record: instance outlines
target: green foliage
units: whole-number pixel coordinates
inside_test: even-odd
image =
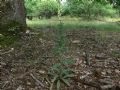
[[[116,10],[112,8],[113,7],[109,4],[107,4],[103,6],[104,5],[98,3],[97,5],[96,3],[94,8],[96,8],[94,10],[94,13],[98,16],[109,16],[114,17],[116,14]],[[98,8],[98,10],[95,10],[96,9],[97,6]]]
[[[70,86],[70,78],[74,77],[74,71],[69,67],[67,66],[72,65],[75,63],[74,60],[70,59],[68,60],[61,60],[61,62],[54,64],[50,69],[48,73],[48,74],[52,79],[52,83],[56,85],[57,89],[60,89],[61,83],[63,83],[68,86]]]
[[[25,0],[26,3],[25,3],[27,11],[27,16],[31,16],[44,17],[49,19],[50,18],[55,15],[57,15],[58,5],[58,3],[54,0]]]
[[[55,42],[56,42],[55,46],[53,50],[54,54],[59,56],[60,54],[65,52],[67,49],[65,46],[66,44],[67,38],[66,40],[65,33],[63,28],[63,24],[61,22],[60,25],[59,23],[57,27],[58,29],[56,31],[56,37]]]
[[[90,18],[92,18],[100,16],[115,16],[116,12],[117,11],[113,9],[112,5],[111,5],[105,0],[75,0],[71,1],[73,0],[68,0],[69,11],[72,17],[73,16],[81,16],[87,18],[85,17]]]
[[[43,16],[47,18],[51,18],[52,16],[57,15],[58,6],[57,2],[56,2],[52,0],[49,0],[45,1],[40,1],[42,2],[38,4],[38,10],[36,11],[40,11],[38,13],[39,16]]]
[[[70,14],[69,8],[67,4],[66,4],[62,6],[61,16],[71,15]]]
[[[115,2],[114,2],[111,0],[67,0],[67,2],[62,5],[61,4],[60,0],[25,0],[26,3],[25,3],[27,11],[27,15],[30,16],[34,16],[41,17],[50,18],[55,15],[59,15],[59,12],[63,17],[63,15],[80,16],[87,18],[92,18],[102,16],[108,16],[112,17],[116,15],[117,15],[116,9],[118,11],[119,11],[120,5],[120,0],[115,0]]]
[[[27,13],[27,16],[34,16],[36,14],[34,14],[36,9],[37,9],[36,5],[38,5],[36,4],[40,2],[40,0],[25,0],[25,4]]]

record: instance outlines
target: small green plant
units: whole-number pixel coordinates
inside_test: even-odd
[[[71,65],[75,63],[74,60],[70,59],[68,60],[61,60],[61,62],[57,63],[52,66],[48,72],[48,75],[53,79],[51,80],[52,84],[50,86],[50,90],[52,90],[54,84],[55,86],[56,84],[57,90],[61,89],[60,88],[62,83],[63,83],[68,86],[70,86],[70,78],[74,77],[74,70],[71,69],[69,65]]]
[[[55,47],[53,49],[53,53],[58,56],[60,56],[60,54],[65,52],[66,50],[67,52],[66,41],[67,43],[67,38],[65,37],[65,33],[63,27],[63,23],[59,23],[61,24],[58,24],[57,29],[55,35],[56,33],[55,40]]]
[[[57,55],[58,59],[58,63],[54,64],[49,71],[48,74],[52,79],[51,81],[52,83],[50,86],[50,90],[52,90],[54,84],[56,85],[57,89],[58,90],[60,89],[61,85],[61,83],[63,83],[68,86],[70,86],[70,78],[74,77],[74,72],[70,67],[70,65],[75,63],[74,60],[68,59],[70,60],[64,60],[62,55],[61,57],[61,54],[65,52],[67,48],[66,47],[66,40],[67,40],[65,36],[65,33],[63,28],[63,24],[60,19],[61,15],[61,12],[60,7],[61,9],[60,5],[61,7],[60,2],[60,0],[58,0],[59,5],[58,8],[58,18],[60,22],[58,25],[56,33],[56,44],[53,50],[54,54]]]
[[[62,54],[67,50],[66,46],[66,42],[67,40],[65,36],[65,33],[63,29],[63,23],[61,22],[59,23],[57,28],[58,28],[56,32],[56,39],[55,43],[56,42],[55,46],[53,50],[54,54],[58,57],[58,62],[60,63],[57,63],[51,67],[51,68],[48,73],[48,75],[53,79],[51,80],[52,84],[50,86],[50,90],[52,90],[54,84],[55,84],[58,90],[59,90],[62,83],[63,83],[68,86],[70,86],[70,78],[73,77],[74,77],[74,72],[70,67],[70,65],[75,63],[74,60],[68,59],[70,60],[64,60],[62,55],[61,57],[61,53]]]

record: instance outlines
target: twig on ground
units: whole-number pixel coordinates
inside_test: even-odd
[[[21,86],[20,86],[15,90],[23,90]]]
[[[100,80],[100,83],[99,82],[94,82],[94,81],[86,81],[86,80],[83,80],[78,78],[73,78],[75,81],[83,84],[89,86],[99,89],[99,90],[107,90],[116,87],[115,84],[109,81],[106,81],[106,80]],[[101,85],[100,84],[101,84]],[[104,85],[103,85],[104,84]]]
[[[116,86],[114,85],[105,85],[101,86],[101,89],[103,90],[107,90],[112,88]]]
[[[15,48],[11,48],[9,51],[2,53],[0,53],[0,55],[8,54],[9,53],[13,51],[14,49]]]
[[[101,89],[100,85],[97,83],[90,81],[90,82],[77,78],[73,78],[74,81],[77,82],[81,83],[85,85],[93,87],[99,89]]]
[[[7,81],[6,81],[2,87],[2,89],[8,84],[11,82]]]
[[[90,56],[88,52],[89,51],[85,51],[85,57],[86,65],[89,65],[90,67]]]
[[[39,85],[43,87],[45,86],[41,83],[43,82],[41,82],[31,73],[30,75],[37,83]]]

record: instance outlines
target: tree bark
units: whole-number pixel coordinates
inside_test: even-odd
[[[14,0],[15,9],[14,18],[17,22],[18,22],[24,27],[28,26],[26,24],[26,17],[24,4],[24,0]]]
[[[24,0],[1,0],[0,3],[1,4],[0,7],[1,5],[0,10],[0,22],[1,26],[4,25],[6,25],[11,22],[14,21],[18,23],[19,23],[19,24],[22,28],[26,28],[27,27],[26,20],[26,15],[25,11]]]

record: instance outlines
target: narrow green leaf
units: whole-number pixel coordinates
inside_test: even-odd
[[[53,78],[52,82],[55,82],[59,76],[57,75]]]
[[[70,74],[76,72],[74,70],[70,69],[65,69],[61,72],[65,74]]]
[[[64,79],[61,80],[68,86],[70,86],[70,84],[68,80]]]
[[[58,80],[57,83],[57,90],[61,89],[60,88],[60,80]]]

